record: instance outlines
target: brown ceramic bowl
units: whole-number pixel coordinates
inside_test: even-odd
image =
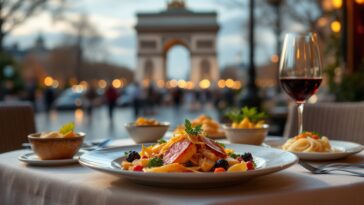
[[[130,137],[137,143],[151,143],[156,142],[165,135],[170,125],[168,122],[162,122],[158,125],[137,126],[133,122],[131,123],[125,124],[125,127]]]
[[[230,124],[226,124],[222,126],[224,130],[227,138],[231,143],[240,144],[261,145],[265,139],[267,135],[269,127],[269,125],[265,124],[264,124],[262,128],[232,128]]]
[[[85,138],[85,133],[79,132],[76,137],[64,138],[40,138],[41,133],[37,133],[28,135],[28,139],[34,152],[40,159],[45,160],[67,159],[71,159],[79,150],[83,142],[84,136]]]

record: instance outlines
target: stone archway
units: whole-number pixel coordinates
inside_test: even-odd
[[[165,58],[166,80],[173,80],[171,79],[180,80],[189,80],[190,76],[191,66],[191,54],[190,49],[186,46],[182,44],[178,43],[175,43],[174,45],[169,48],[165,50],[164,55]]]
[[[216,12],[195,12],[186,8],[184,1],[178,0],[173,0],[168,3],[167,10],[157,13],[137,13],[138,20],[136,28],[138,39],[138,66],[135,73],[135,80],[140,82],[144,79],[146,68],[146,61],[151,60],[154,67],[152,76],[150,78],[155,81],[166,80],[166,55],[169,49],[176,45],[181,45],[185,47],[189,50],[191,63],[190,70],[190,80],[196,84],[201,80],[206,78],[214,82],[219,79],[219,71],[216,53],[216,39],[219,28],[217,21],[217,16]],[[203,71],[208,71],[207,73]]]

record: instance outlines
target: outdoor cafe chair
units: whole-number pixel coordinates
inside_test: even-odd
[[[305,104],[303,115],[303,130],[310,131],[315,131],[331,139],[351,141],[364,144],[364,102],[351,102],[349,103],[327,103],[309,104]],[[289,108],[286,126],[285,125],[284,137],[294,137],[297,133],[297,107],[292,104]]]
[[[18,149],[22,148],[22,143],[27,142],[27,135],[36,131],[35,126],[34,113],[31,104],[27,103],[11,103],[13,104],[5,103],[0,103],[0,153]]]

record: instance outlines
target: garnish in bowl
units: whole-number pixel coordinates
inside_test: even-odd
[[[229,111],[226,115],[232,122],[231,128],[262,128],[264,127],[266,115],[264,112],[258,112],[256,108],[254,106],[253,108],[243,107],[242,109],[238,110],[233,110]]]
[[[74,123],[72,122],[64,125],[57,131],[38,133],[28,135],[28,139],[31,145],[32,149],[39,158],[43,160],[68,159],[72,158],[78,151],[82,144],[85,133],[77,133],[74,131],[75,127]]]

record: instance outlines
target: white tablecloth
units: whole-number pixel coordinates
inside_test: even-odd
[[[30,150],[21,150],[0,154],[0,205],[11,205],[33,204],[40,205],[83,205],[136,204],[199,204],[277,204],[281,205],[288,204],[298,205],[303,204],[328,204],[332,205],[339,204],[364,204],[364,178],[342,175],[312,175],[298,165],[277,173],[255,179],[242,184],[229,187],[210,189],[194,189],[162,188],[138,185],[121,178],[99,172],[77,165],[58,167],[31,167],[17,160],[17,157]],[[344,160],[352,163],[364,162],[364,152]],[[116,144],[125,144],[131,141],[120,141]]]

